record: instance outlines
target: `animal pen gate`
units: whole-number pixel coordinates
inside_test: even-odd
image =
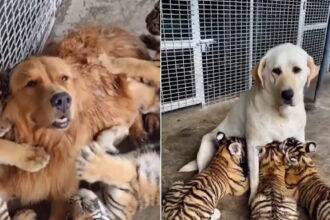
[[[162,65],[161,69],[162,79],[162,111],[164,112],[198,104],[207,105],[213,103],[230,99],[247,90],[252,86],[252,80],[249,71],[269,48],[281,43],[288,42],[302,46],[315,60],[318,65],[322,61],[329,13],[330,0],[189,0],[162,0],[161,7],[161,45]]]

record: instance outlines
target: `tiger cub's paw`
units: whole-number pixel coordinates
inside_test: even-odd
[[[28,146],[26,146],[20,155],[19,153],[18,155],[18,159],[16,164],[15,165],[19,168],[26,171],[31,172],[36,172],[40,170],[45,167],[48,163],[50,158],[49,154],[47,154],[43,148],[34,147]]]
[[[100,180],[100,168],[103,164],[104,158],[106,155],[106,153],[102,147],[96,142],[92,142],[92,143],[84,147],[81,151],[81,152],[76,161],[76,170],[78,178],[89,182],[92,183],[96,182]]]
[[[22,210],[18,212],[14,215],[13,220],[35,220],[37,219],[37,215],[35,211],[31,209],[26,209]]]
[[[219,220],[221,218],[221,214],[220,210],[216,209],[214,209],[214,212],[212,216],[211,215],[211,220]]]
[[[72,216],[73,219],[89,219],[94,216],[93,215],[94,212],[98,212],[100,209],[98,201],[99,200],[97,196],[92,191],[85,189],[80,189],[78,193],[70,199],[70,202],[73,207],[73,211]]]

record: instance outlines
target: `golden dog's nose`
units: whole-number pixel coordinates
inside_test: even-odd
[[[50,101],[52,106],[59,110],[63,111],[61,112],[65,112],[70,109],[71,103],[71,97],[68,93],[64,92],[60,92],[62,93],[57,93],[53,95]]]

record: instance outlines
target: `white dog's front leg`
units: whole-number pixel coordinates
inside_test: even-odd
[[[300,133],[299,131],[296,137],[298,140],[304,143],[305,143],[305,128],[302,128],[300,131]]]
[[[208,164],[211,160],[215,152],[214,140],[216,139],[216,134],[218,131],[218,129],[216,128],[209,133],[205,134],[202,139],[200,148],[199,149],[197,156],[197,164],[199,172],[200,172],[207,167]]]
[[[247,150],[248,148],[248,159],[249,173],[250,187],[250,191],[249,204],[251,204],[252,200],[254,197],[256,195],[259,182],[259,164],[258,151],[256,145],[248,143]]]

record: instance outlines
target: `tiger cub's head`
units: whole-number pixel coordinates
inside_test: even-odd
[[[272,141],[274,142],[269,143],[266,145],[259,148],[259,159],[260,175],[263,176],[273,175],[282,176],[284,179],[285,171],[285,155],[282,151],[282,143],[277,141]]]
[[[299,141],[294,138],[290,138],[285,141],[282,147],[283,152],[285,153],[286,167],[286,173],[285,180],[286,184],[289,189],[295,188],[300,183],[308,179],[312,175],[317,173],[317,170],[313,161],[309,153],[315,152],[316,148],[315,142],[308,142],[304,143]]]
[[[160,35],[160,1],[157,1],[154,6],[153,10],[148,14],[145,20],[147,27],[148,30],[151,34],[156,35]]]
[[[225,162],[226,169],[226,174],[229,180],[229,185],[231,190],[230,194],[235,195],[240,195],[244,193],[248,190],[249,183],[248,182],[248,172],[247,165],[246,148],[247,150],[245,139],[237,137],[227,137],[223,132],[219,132],[216,137],[218,143],[219,149],[216,154],[215,158],[219,158],[219,160],[215,160],[215,163],[220,163]],[[218,164],[213,164],[216,166]]]

